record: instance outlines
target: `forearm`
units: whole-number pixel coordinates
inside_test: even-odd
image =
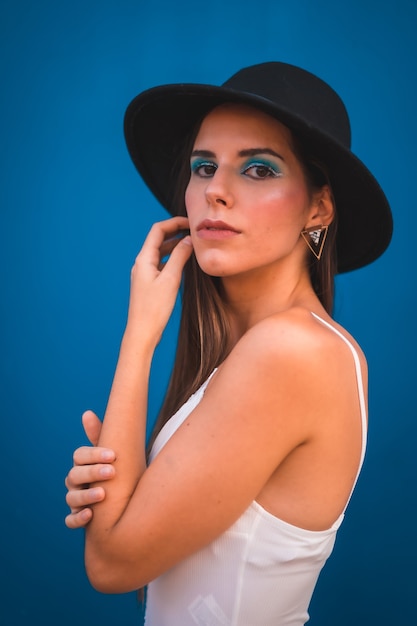
[[[122,516],[139,480],[146,467],[145,445],[148,387],[150,370],[154,347],[140,334],[126,330],[122,341],[118,361],[98,444],[100,446],[110,448],[115,451],[116,457],[114,464],[116,472],[115,478],[105,486],[106,496],[104,501],[95,506],[94,517],[87,530],[87,542],[105,540]]]
[[[121,345],[118,362],[98,444],[115,452],[116,458],[114,462],[115,477],[105,484],[105,499],[94,506],[93,517],[86,531],[85,561],[89,578],[96,588],[105,590],[126,588],[126,578],[131,571],[135,571],[138,563],[146,560],[146,539],[138,538],[139,530],[143,525],[143,513],[147,508],[141,497],[142,477],[146,469],[145,447],[148,388],[152,357],[173,309],[180,285],[183,268],[193,249],[189,237],[181,241],[175,234],[189,225],[186,218],[176,217],[154,225],[149,233],[132,269],[131,276],[131,288],[127,326]],[[132,544],[136,545],[135,556],[132,564]],[[168,254],[170,259],[165,263],[161,262]]]

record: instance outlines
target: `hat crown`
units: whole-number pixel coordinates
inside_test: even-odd
[[[305,70],[289,64],[278,62],[268,62],[244,68],[237,72],[222,85],[228,89],[263,98],[278,107],[292,112],[293,116],[298,117],[303,124],[328,136],[340,144],[349,149],[351,144],[350,123],[346,109],[340,97],[329,85],[316,76]]]

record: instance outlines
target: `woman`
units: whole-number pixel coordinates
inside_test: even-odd
[[[392,232],[391,213],[384,194],[366,167],[351,153],[349,121],[342,101],[329,86],[308,72],[283,63],[267,63],[243,69],[222,86],[176,85],[157,87],[138,96],[126,110],[125,133],[130,154],[141,175],[173,217],[152,227],[132,271],[128,318],[103,426],[91,411],[82,418],[94,447],[77,449],[66,483],[71,511],[66,524],[72,528],[86,526],[85,562],[90,581],[101,592],[125,592],[148,585],[146,623],[153,626],[199,624],[251,625],[303,625],[308,619],[308,607],[320,570],[328,558],[363,461],[366,437],[366,360],[357,343],[331,317],[334,273],[355,269],[376,259],[387,248]],[[146,412],[149,374],[153,354],[172,310],[183,277],[183,310],[176,360],[168,392],[153,436],[149,459],[145,453]]]

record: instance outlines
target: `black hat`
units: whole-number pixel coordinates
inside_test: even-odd
[[[159,86],[143,92],[133,99],[126,111],[124,125],[127,146],[134,164],[148,186],[164,207],[173,212],[171,195],[176,171],[174,166],[184,141],[202,118],[217,105],[227,102],[247,104],[267,113],[293,130],[302,143],[306,143],[315,156],[326,165],[335,199],[338,218],[338,229],[336,241],[339,274],[371,263],[383,253],[391,240],[393,225],[389,204],[377,181],[365,166],[350,150],[350,123],[344,104],[332,88],[316,76],[300,68],[280,62],[269,62],[244,68],[235,74],[221,86],[198,84],[179,84]]]

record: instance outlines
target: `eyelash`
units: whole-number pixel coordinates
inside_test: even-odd
[[[192,163],[191,164],[191,173],[199,176],[203,178],[208,178],[214,173],[205,175],[201,172],[206,168],[211,168],[215,171],[218,167],[213,163],[209,161],[203,161],[197,160]]]
[[[248,173],[251,169],[262,169],[267,172],[265,176],[249,176],[256,180],[261,180],[267,178],[275,178],[280,176],[281,172],[276,165],[261,160],[257,160],[248,163],[242,168],[241,173],[244,174]],[[191,165],[191,172],[202,178],[209,178],[214,175],[214,174],[218,166],[214,163],[209,161],[202,161],[196,160]],[[211,172],[209,173],[203,171],[210,168]]]
[[[281,171],[277,166],[265,161],[261,160],[257,160],[249,163],[243,168],[242,172],[245,173],[252,169],[262,169],[267,172],[267,176],[257,176],[256,179],[273,178],[279,177],[281,175]]]

